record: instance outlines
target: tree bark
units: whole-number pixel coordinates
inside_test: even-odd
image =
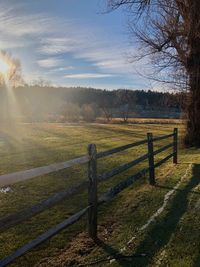
[[[200,30],[200,17],[199,13],[200,7],[200,0],[196,0],[190,2],[188,13],[189,15],[188,26],[188,52],[189,50],[186,69],[188,74],[189,79],[189,83],[190,97],[188,104],[188,119],[187,123],[186,144],[191,146],[195,146],[200,147],[200,34],[199,36]]]
[[[190,89],[189,96],[188,106],[187,129],[185,143],[190,146],[195,146],[200,147],[200,40],[195,44],[196,48],[191,50],[195,51],[191,53],[191,57],[190,57],[188,69],[189,83],[189,91]]]

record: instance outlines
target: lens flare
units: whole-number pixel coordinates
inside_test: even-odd
[[[18,125],[20,121],[21,114],[20,113],[20,109],[15,93],[15,89],[20,77],[20,65],[19,61],[12,57],[9,53],[0,51],[0,94],[2,101],[2,105],[0,105],[0,120],[1,126],[0,128],[7,132],[7,136],[9,132],[10,137],[14,132],[16,135],[16,132]]]
[[[6,75],[9,71],[10,68],[9,63],[8,63],[2,58],[0,58],[0,72],[2,75]]]

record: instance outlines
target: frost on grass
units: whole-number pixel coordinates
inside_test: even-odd
[[[3,187],[5,188],[0,188],[0,193],[4,193],[5,194],[11,192],[13,190],[9,187]]]

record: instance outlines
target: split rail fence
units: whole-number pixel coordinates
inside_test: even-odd
[[[95,144],[90,144],[88,147],[88,155],[64,162],[53,164],[46,166],[4,175],[0,175],[0,187],[9,185],[42,175],[47,174],[71,167],[77,164],[81,164],[88,163],[88,206],[78,212],[52,228],[17,250],[12,254],[0,260],[0,267],[6,266],[11,263],[16,259],[55,235],[62,230],[78,221],[83,215],[88,214],[88,230],[89,236],[95,240],[97,237],[97,224],[98,206],[103,203],[111,199],[123,190],[131,185],[140,178],[149,172],[149,182],[152,186],[156,183],[155,174],[155,169],[171,158],[173,158],[173,163],[177,165],[177,156],[178,148],[177,144],[178,140],[178,130],[176,127],[172,133],[164,136],[154,137],[152,133],[148,133],[146,139],[98,153]],[[97,174],[97,163],[98,159],[103,158],[116,153],[124,151],[131,148],[139,146],[147,143],[148,152],[136,159],[113,169],[110,171],[106,172],[99,176]],[[98,198],[97,193],[98,181],[103,181],[127,170],[134,166],[148,159],[148,167],[143,169],[135,174],[123,180]],[[156,163],[154,161],[154,156],[170,148],[174,151]],[[154,151],[154,142],[163,140],[173,138],[172,142]]]

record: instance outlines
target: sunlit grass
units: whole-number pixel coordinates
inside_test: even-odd
[[[153,132],[155,136],[171,133],[176,125],[114,125],[92,124],[79,124],[75,125],[61,124],[47,124],[21,124],[18,133],[21,137],[20,139],[16,138],[15,134],[9,134],[6,130],[0,139],[0,158],[1,156],[0,166],[1,174],[37,167],[74,158],[87,153],[87,145],[90,143],[96,143],[98,151],[104,150],[146,138],[146,132]],[[2,218],[12,213],[40,202],[55,193],[65,189],[71,185],[75,185],[87,179],[87,166],[83,165],[59,172],[35,178],[25,182],[16,184],[11,187],[12,191],[7,194],[0,194],[0,212]],[[66,200],[52,208],[47,210],[27,221],[0,234],[0,257],[7,255],[24,244],[63,220],[87,204],[87,191],[83,193]],[[73,236],[86,228],[86,221],[82,220],[81,222],[71,227],[33,251],[28,254],[29,256],[22,257],[15,266],[30,266],[42,258],[56,252],[59,249],[66,246]],[[121,153],[109,157],[105,160],[99,160],[98,165],[99,173],[118,165],[129,161],[147,152],[147,146],[142,146],[137,148]],[[107,189],[123,179],[127,176],[134,173],[148,164],[146,162],[122,174],[115,177],[104,183],[99,185],[99,193],[103,192]],[[126,193],[122,193],[115,201],[107,204],[100,211],[100,216],[103,221],[109,220],[109,212],[116,210],[118,203],[126,201]],[[147,182],[143,179],[134,185],[130,192],[140,190],[141,186],[146,186]],[[159,203],[153,203],[148,208],[149,214]]]

